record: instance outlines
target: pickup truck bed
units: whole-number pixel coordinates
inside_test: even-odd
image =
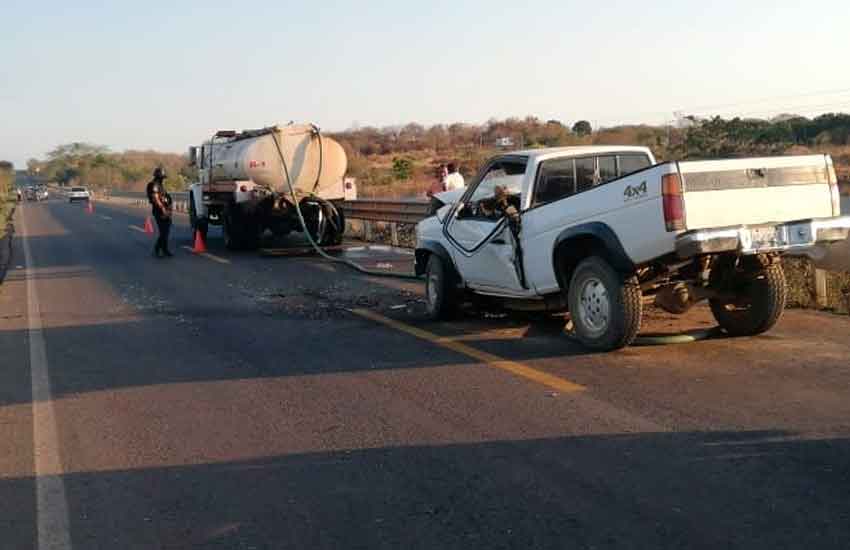
[[[828,218],[840,213],[834,209],[828,190],[831,164],[824,155],[754,158],[713,161],[679,162],[678,168],[683,180],[686,230],[724,227],[736,225],[765,224],[813,218]]]

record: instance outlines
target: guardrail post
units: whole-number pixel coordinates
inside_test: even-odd
[[[391,242],[392,246],[398,247],[399,245],[398,228],[398,224],[393,221],[390,225],[391,235]]]
[[[816,295],[816,304],[818,308],[827,308],[829,304],[828,293],[828,286],[827,271],[820,269],[814,269],[814,287]]]
[[[371,242],[372,238],[372,228],[370,220],[364,220],[363,229],[364,237],[364,241]]]

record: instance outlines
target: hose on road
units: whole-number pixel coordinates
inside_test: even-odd
[[[370,269],[362,266],[351,260],[332,256],[325,251],[315,240],[308,228],[293,186],[287,164],[275,132],[270,132],[282,165],[287,186],[291,195],[301,227],[311,246],[321,257],[329,261],[345,265],[361,273],[371,276],[412,280],[421,280],[418,275],[411,273],[395,273]],[[320,164],[316,183],[314,189],[318,187],[322,166],[322,151],[321,132],[317,126],[312,125],[313,130],[319,138],[320,156]]]
[[[717,337],[723,335],[723,331],[718,327],[714,327],[710,329],[703,329],[674,334],[653,333],[639,334],[635,339],[630,346],[635,347],[645,347],[675,345],[692,343]],[[565,332],[569,338],[578,341],[573,332],[572,321],[568,318]]]
[[[668,345],[682,344],[691,343],[708,339],[713,338],[722,334],[718,326],[714,328],[688,332],[679,334],[654,334],[638,335],[632,345],[640,347]]]

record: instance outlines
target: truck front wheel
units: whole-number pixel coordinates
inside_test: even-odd
[[[453,283],[450,268],[437,254],[430,254],[426,269],[425,291],[426,299],[426,310],[428,318],[435,321],[451,319],[456,313],[458,304],[456,303],[457,295]]]
[[[785,309],[787,293],[784,271],[780,263],[770,263],[767,259],[754,256],[743,257],[739,264],[736,257],[726,256],[718,258],[711,270],[710,285],[723,293],[724,297],[709,300],[711,310],[720,327],[731,336],[751,336],[763,333],[771,329],[780,319]]]
[[[573,273],[568,292],[568,304],[576,336],[585,347],[598,351],[610,351],[626,347],[632,343],[640,330],[642,315],[642,306],[641,291],[636,276],[625,277],[613,269],[607,261],[600,257],[593,256],[582,261]]]
[[[195,232],[200,232],[203,239],[206,241],[208,230],[208,220],[205,218],[198,218],[193,195],[190,192],[188,204],[190,224],[193,234],[193,240]]]

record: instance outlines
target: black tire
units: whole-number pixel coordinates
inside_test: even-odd
[[[228,250],[239,250],[239,244],[238,236],[235,234],[236,230],[235,224],[228,209],[223,216],[222,233],[225,246]]]
[[[785,308],[787,297],[786,282],[782,265],[778,263],[763,265],[757,257],[745,257],[737,268],[734,257],[720,257],[712,268],[710,284],[718,290],[736,295],[737,299],[731,301],[727,299],[710,299],[709,304],[712,312],[720,327],[731,336],[751,336],[767,332],[780,320]]]
[[[300,207],[305,220],[306,228],[313,240],[320,246],[331,246],[341,244],[343,240],[345,228],[345,221],[342,211],[328,201],[314,197],[305,197],[300,203]]]
[[[256,224],[244,219],[235,212],[233,208],[227,208],[224,214],[224,239],[226,248],[230,250],[251,250],[256,249],[259,245],[259,229]]]
[[[188,203],[189,203],[188,208],[189,211],[190,225],[194,233],[198,228],[198,221],[194,199],[192,193],[190,193]]]
[[[426,306],[426,314],[429,319],[435,321],[448,320],[454,317],[457,311],[457,294],[451,270],[440,257],[435,254],[430,254],[426,268],[425,288]]]
[[[190,192],[189,199],[189,204],[188,209],[189,211],[190,225],[192,229],[192,238],[194,242],[195,232],[200,232],[203,240],[206,241],[208,232],[208,220],[205,218],[198,218],[193,196]]]
[[[327,220],[324,226],[323,234],[319,237],[314,234],[314,239],[322,246],[335,246],[340,244],[343,242],[344,230],[344,220],[341,211],[334,209],[333,211],[336,215],[334,221]],[[327,211],[325,211],[325,215],[327,216]]]
[[[344,214],[341,208],[334,207],[333,212],[336,214],[335,221],[336,228],[329,237],[329,245],[334,246],[342,244],[344,237],[346,226]]]
[[[634,341],[640,329],[642,318],[642,295],[636,276],[624,276],[613,269],[604,258],[592,256],[579,263],[571,279],[568,291],[568,303],[576,337],[585,347],[597,351],[610,351],[620,349],[629,345]]]

